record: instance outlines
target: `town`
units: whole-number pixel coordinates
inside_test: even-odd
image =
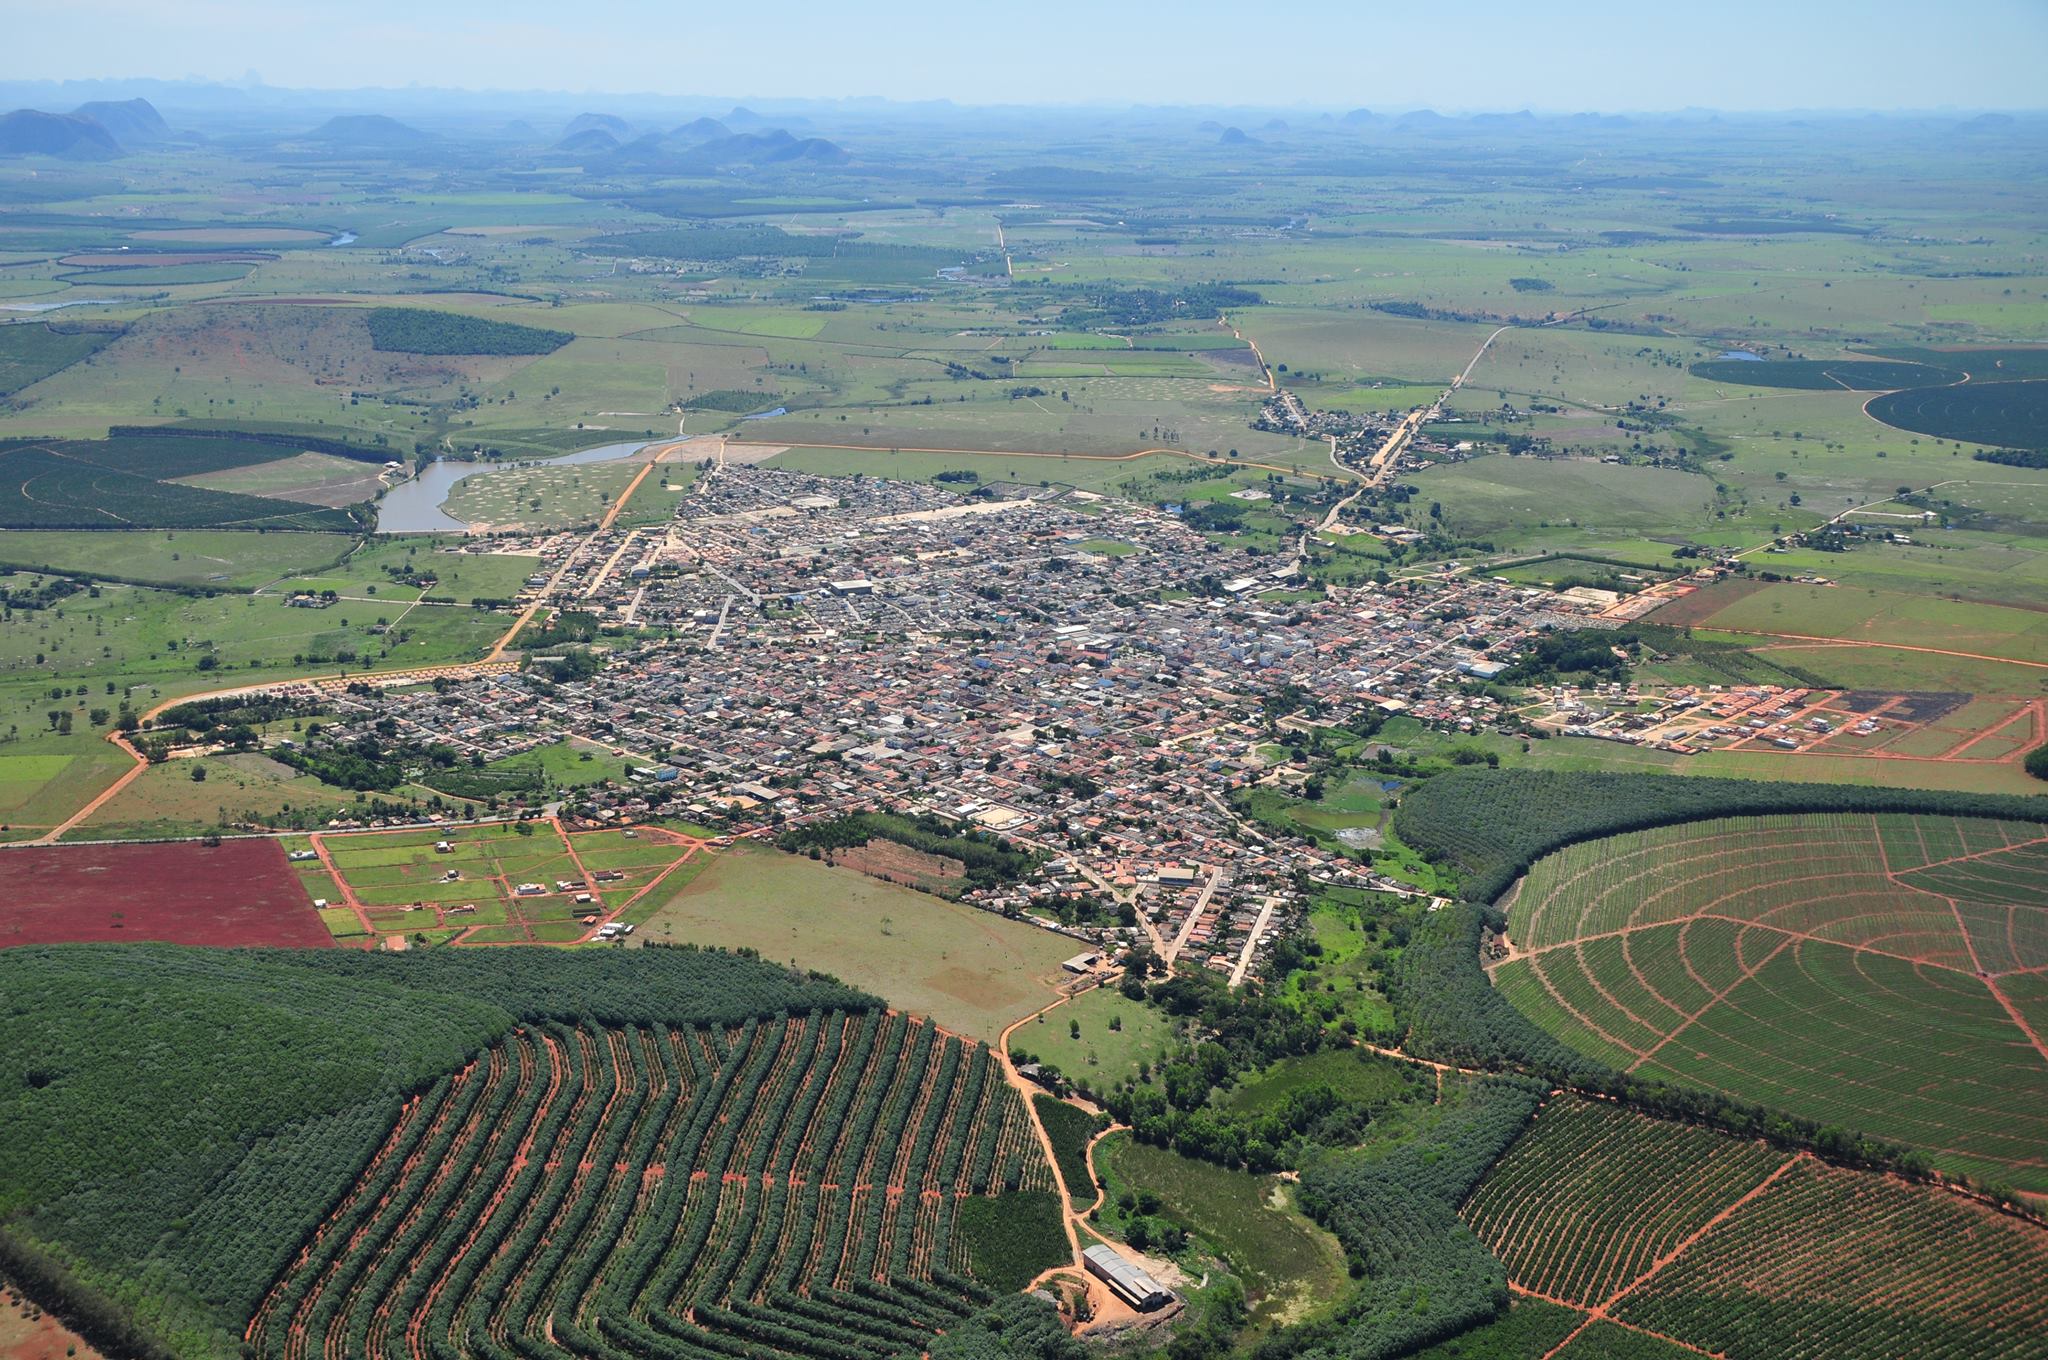
[[[898,813],[1026,850],[1033,868],[1018,881],[967,885],[962,900],[1088,939],[1103,958],[1142,945],[1163,961],[1195,961],[1240,984],[1303,918],[1310,893],[1334,885],[1413,895],[1415,888],[1374,869],[1371,856],[1257,825],[1233,803],[1254,786],[1297,790],[1314,775],[1315,754],[1359,715],[1403,713],[1446,732],[1517,731],[1522,720],[1483,687],[1536,631],[1596,624],[1599,605],[1441,568],[1310,597],[1295,590],[1296,563],[1252,562],[1164,511],[1062,486],[995,485],[963,495],[925,483],[801,474],[713,461],[663,527],[492,539],[461,550],[533,552],[546,564],[529,579],[528,664],[454,673],[421,687],[328,686],[319,743],[449,749],[478,764],[576,734],[631,760],[629,784],[579,792],[565,813],[594,826],[676,814],[761,838],[864,810]]]

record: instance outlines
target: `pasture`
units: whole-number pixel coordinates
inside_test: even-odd
[[[200,530],[74,531],[11,530],[0,534],[0,564],[8,568],[166,585],[225,590],[252,590],[286,577],[329,568],[347,556],[356,540],[345,534]]]
[[[1714,491],[1708,479],[1675,470],[1602,463],[1591,459],[1554,460],[1492,455],[1430,468],[1414,477],[1418,501],[1441,503],[1445,522],[1459,534],[1492,538],[1503,547],[1554,540],[1559,530],[1593,530],[1596,536],[1632,538],[1673,526],[1696,524],[1711,518]]]
[[[2048,833],[2042,824],[1895,815],[1814,814],[1692,823],[1583,843],[1539,860],[1505,898],[1512,950],[1489,967],[1495,986],[1531,1019],[1573,1047],[1624,1070],[1697,1086],[1919,1148],[1939,1167],[2038,1192],[2048,1189],[2037,1151],[2048,1142],[2048,1052],[2024,1020],[2033,973],[2048,965]]]
[[[1142,1001],[1133,1002],[1109,985],[1079,994],[1015,1031],[1010,1038],[1011,1050],[1029,1054],[1033,1060],[1055,1065],[1068,1079],[1100,1091],[1138,1077],[1140,1067],[1154,1068],[1182,1042],[1174,1024],[1161,1012]]]
[[[1052,1000],[1060,962],[1077,951],[1074,941],[1047,931],[793,855],[745,844],[719,855],[709,867],[651,914],[634,939],[756,949],[766,959],[824,971],[883,996],[895,1005],[930,1017],[950,1030],[993,1042],[1007,1024]]]
[[[1281,1177],[1226,1169],[1137,1141],[1126,1131],[1110,1135],[1097,1147],[1096,1162],[1108,1184],[1107,1197],[1113,1202],[1125,1193],[1154,1195],[1169,1208],[1167,1217],[1186,1226],[1243,1281],[1253,1322],[1263,1327],[1304,1320],[1340,1295],[1346,1269],[1337,1239],[1304,1216],[1293,1200],[1293,1189]]]

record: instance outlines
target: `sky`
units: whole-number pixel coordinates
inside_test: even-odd
[[[957,0],[583,0],[328,0],[0,0],[0,80],[157,77],[239,81],[252,70],[271,86],[323,89],[426,87],[758,97],[944,99],[977,104],[1154,104],[1320,108],[1571,111],[2014,108],[2048,107],[2048,0],[1795,0],[1673,4],[1658,0],[1462,0],[1454,5],[1380,0],[1036,0],[1017,6]]]

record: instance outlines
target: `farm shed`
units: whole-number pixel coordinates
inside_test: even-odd
[[[1170,1301],[1172,1296],[1143,1270],[1125,1259],[1110,1246],[1099,1244],[1088,1247],[1083,1253],[1085,1265],[1089,1272],[1104,1281],[1121,1299],[1140,1312],[1152,1311]]]

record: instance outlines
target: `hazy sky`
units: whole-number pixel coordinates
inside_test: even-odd
[[[1141,103],[1536,110],[2042,107],[2048,100],[2048,0],[1735,0],[1677,5],[1664,0],[1398,0],[1227,0],[1036,0],[1016,6],[957,0],[581,0],[328,0],[0,0],[0,79],[197,76],[233,80],[254,69],[270,85],[331,88],[430,86],[705,95],[942,97],[971,103]]]

